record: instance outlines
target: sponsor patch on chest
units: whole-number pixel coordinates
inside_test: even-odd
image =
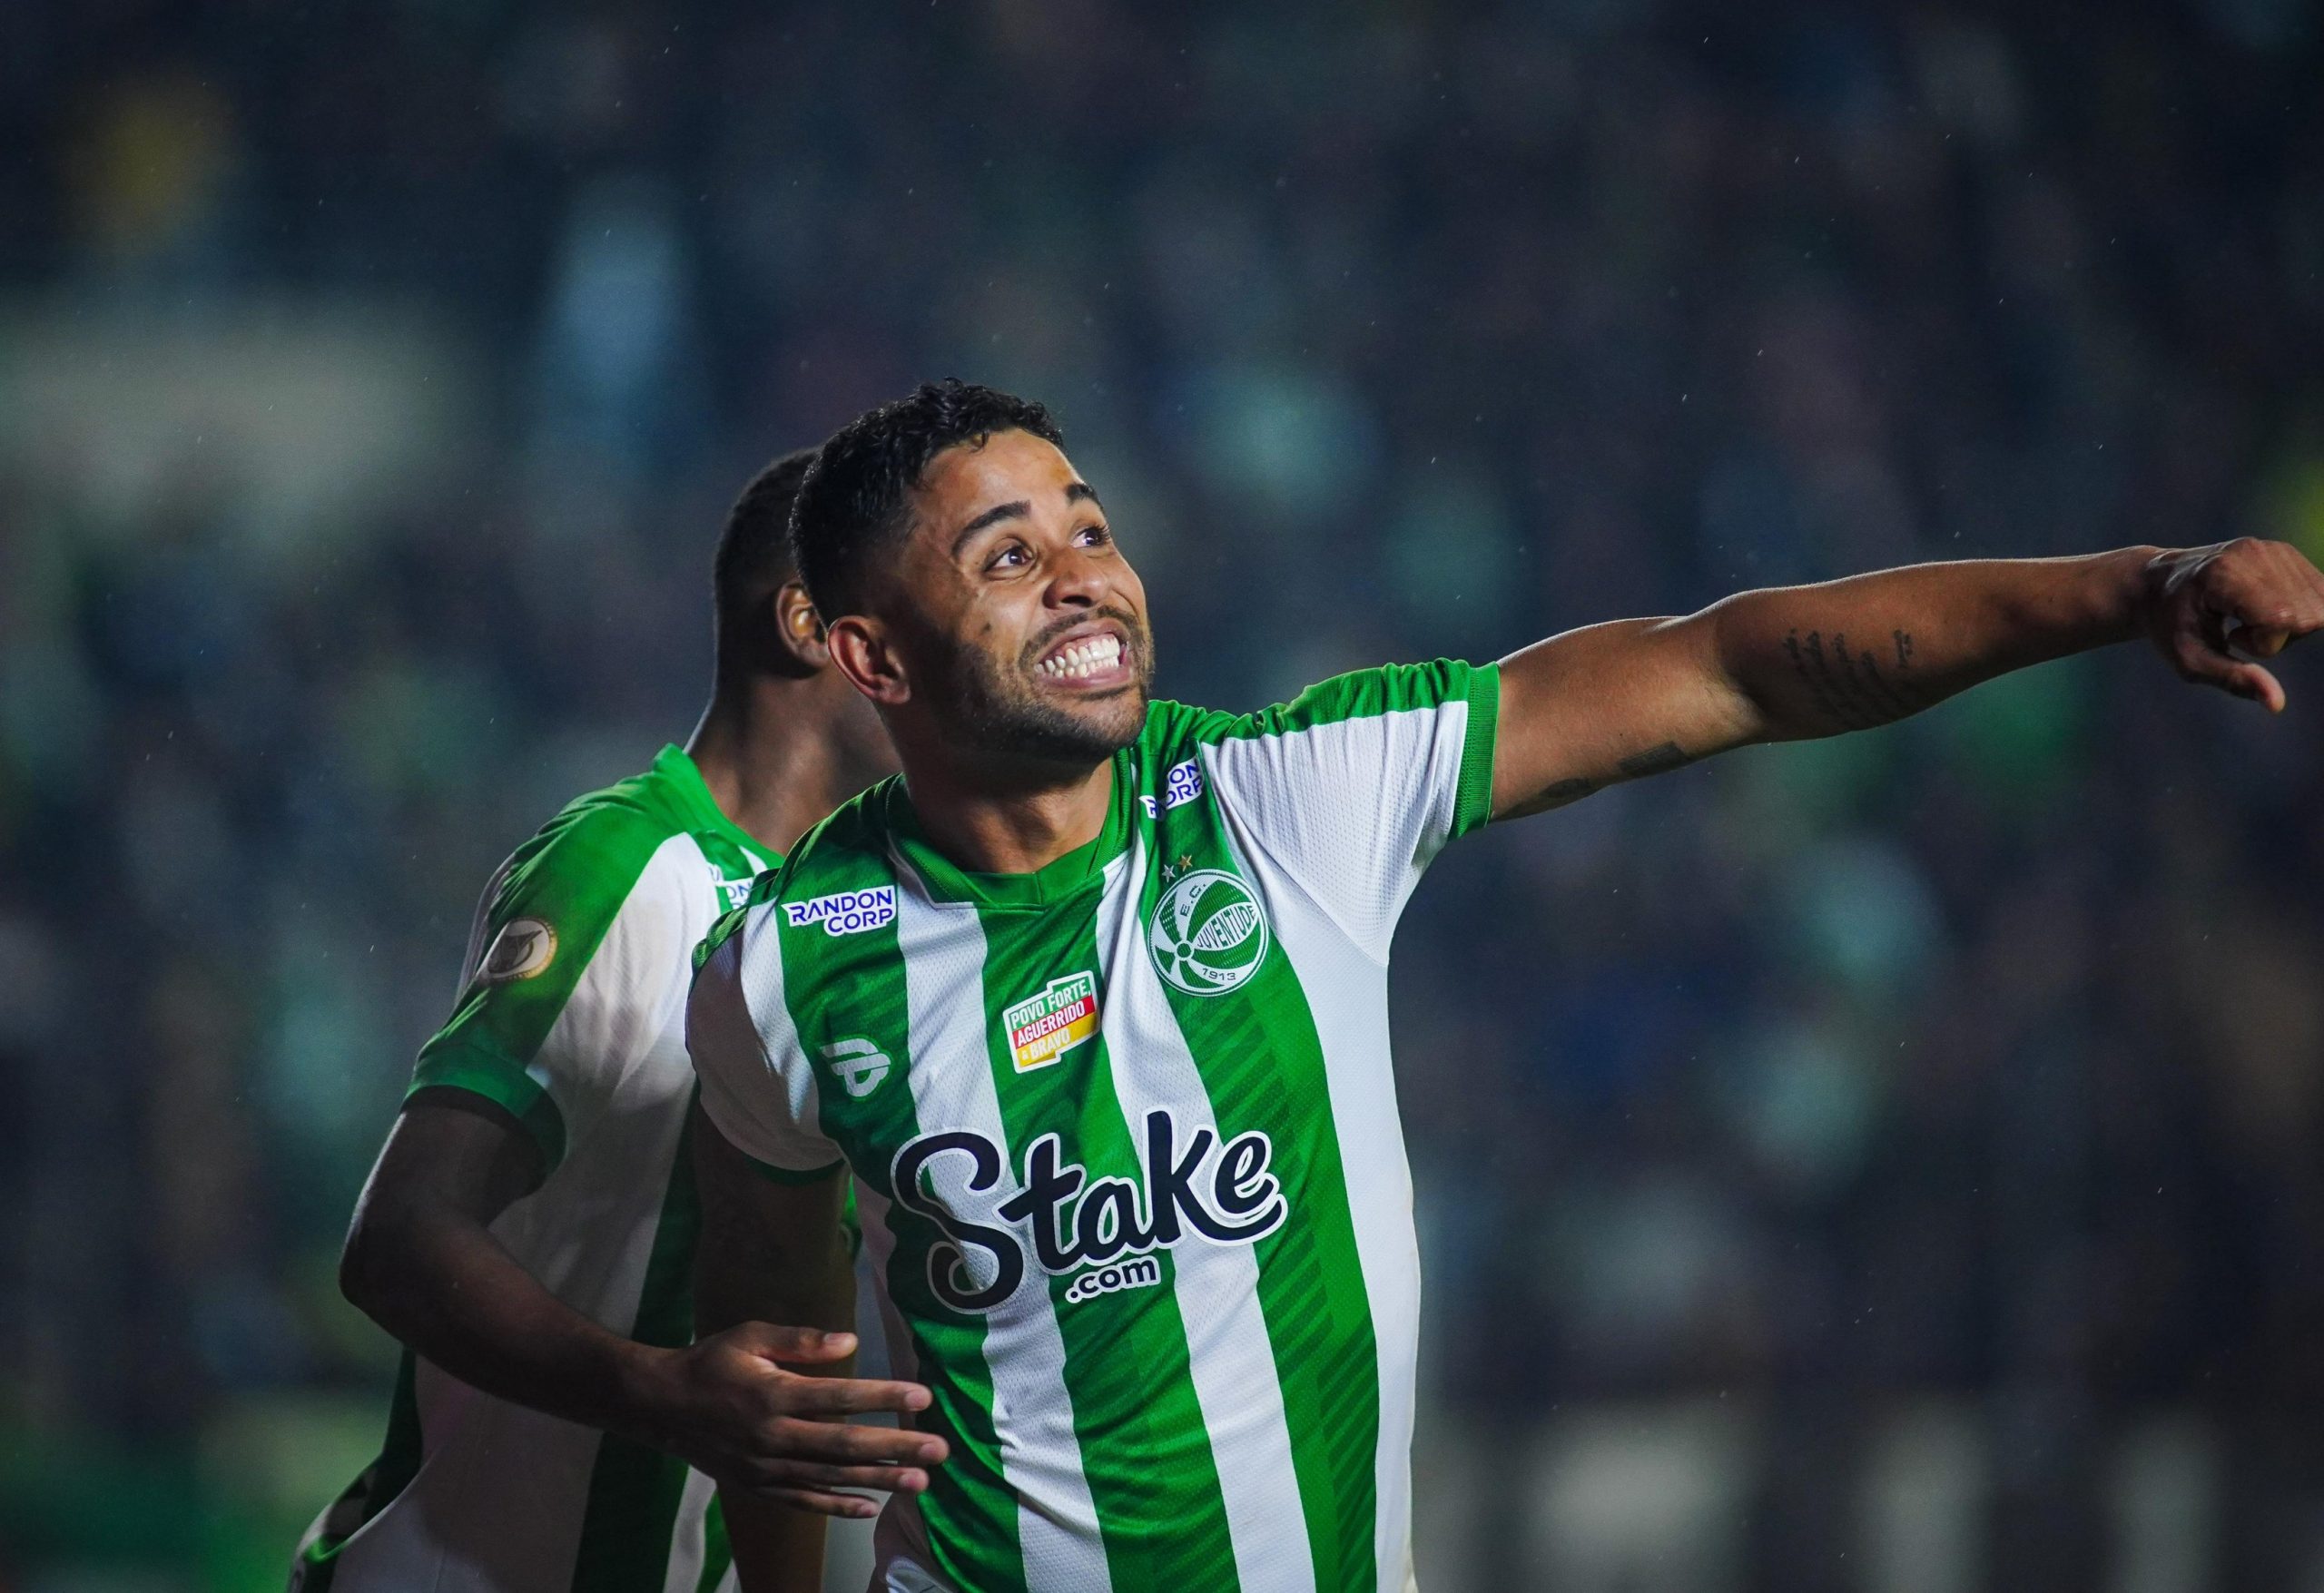
[[[1094,974],[1085,971],[1054,979],[1039,994],[1004,1008],[1002,1020],[1016,1072],[1022,1073],[1054,1064],[1068,1050],[1097,1035],[1101,1018]]]
[[[891,885],[836,893],[783,904],[787,923],[794,929],[821,924],[828,937],[841,937],[883,928],[893,921],[896,913],[895,888]]]
[[[1140,795],[1139,801],[1147,818],[1158,817],[1159,812],[1176,809],[1197,799],[1203,794],[1204,787],[1198,761],[1188,759],[1170,768],[1167,772],[1165,789],[1158,805],[1153,795]]]

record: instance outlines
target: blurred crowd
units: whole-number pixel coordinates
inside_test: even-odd
[[[354,0],[303,8],[35,0],[0,16],[0,1585],[73,1510],[172,1499],[172,1456],[319,1504],[324,1409],[370,1442],[383,1348],[334,1296],[336,1243],[416,1047],[448,1009],[474,896],[499,857],[566,799],[682,741],[708,683],[708,556],[723,506],[757,465],[920,379],[958,373],[1050,401],[1152,592],[1165,693],[1240,708],[1387,657],[1493,656],[1565,626],[1916,559],[2279,535],[2324,558],[2324,18],[2305,0],[1853,8],[1664,0],[1264,7],[998,0],[906,8]],[[2094,1447],[2141,1411],[2194,1411],[2225,1434],[2233,1586],[2260,1586],[2324,1545],[2324,669],[2295,652],[2285,718],[2181,687],[2157,657],[2129,647],[1995,683],[1902,728],[1738,755],[1463,842],[1437,865],[1397,943],[1397,1038],[1426,1264],[1430,1419],[1484,1450],[1576,1403],[1672,1396],[1749,1402],[1780,1450],[1752,1519],[1781,1588],[1849,1587],[1829,1502],[1882,1401],[1943,1395],[1996,1411],[1994,1556],[2022,1588],[2085,1585]]]

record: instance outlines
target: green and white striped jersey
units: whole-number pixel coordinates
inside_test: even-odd
[[[492,1230],[517,1262],[564,1302],[605,1326],[645,1342],[677,1346],[692,1339],[691,1272],[698,1214],[684,1131],[695,1082],[683,1046],[684,999],[694,946],[774,857],[724,816],[689,757],[673,745],[645,773],[576,800],[512,855],[488,887],[471,937],[461,994],[450,1020],[419,1052],[411,1087],[468,1090],[507,1109],[534,1136],[549,1172],[539,1189],[509,1207]],[[704,1593],[733,1580],[710,1482],[669,1456],[482,1394],[406,1351],[381,1457],[314,1524],[293,1568],[293,1593]]]
[[[900,780],[878,784],[818,827],[701,949],[687,1028],[706,1111],[722,1132],[778,1179],[852,1169],[897,1372],[929,1383],[935,1401],[920,1421],[952,1445],[924,1497],[896,1496],[881,1520],[879,1589],[1041,1593],[1343,1593],[1409,1585],[1409,1471],[1419,1283],[1410,1185],[1392,1077],[1385,996],[1389,940],[1411,890],[1442,845],[1488,818],[1498,672],[1447,662],[1350,674],[1254,716],[1155,703],[1138,742],[1114,757],[1111,811],[1096,841],[1029,875],[966,874],[926,841]]]

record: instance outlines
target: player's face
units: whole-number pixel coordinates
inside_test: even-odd
[[[945,731],[984,751],[1068,765],[1098,762],[1135,739],[1143,725],[1152,672],[1152,647],[1142,584],[1117,546],[1102,505],[1059,448],[1027,432],[995,433],[982,446],[949,447],[931,461],[912,498],[912,526],[899,571],[931,643],[915,670],[915,692],[933,708]]]

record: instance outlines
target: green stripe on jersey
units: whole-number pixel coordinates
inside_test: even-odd
[[[819,923],[792,924],[777,906],[762,922],[779,935],[787,1012],[815,1071],[821,1117],[814,1127],[842,1148],[862,1182],[885,1202],[894,1202],[889,1158],[921,1131],[911,1087],[914,1056],[904,967],[894,922],[863,932],[835,936]],[[929,1252],[945,1237],[932,1220],[891,1204],[886,1220],[894,1243],[882,1282],[910,1326],[921,1381],[931,1389],[931,1406],[913,1424],[945,1438],[952,1452],[918,1503],[946,1573],[964,1588],[1020,1593],[1025,1587],[1015,1499],[1005,1481],[990,1372],[984,1360],[985,1318],[951,1310],[938,1301],[928,1282]],[[819,890],[827,894],[893,886],[894,875],[860,807],[850,806],[832,818],[833,866],[818,875]],[[872,1087],[857,1095],[837,1064],[860,1063],[872,1052],[888,1057],[888,1069]],[[769,877],[757,895],[772,899],[776,877]]]
[[[339,1553],[348,1540],[402,1493],[417,1474],[424,1454],[421,1423],[416,1394],[416,1356],[408,1347],[401,1352],[386,1437],[379,1457],[345,1491],[326,1514],[319,1529],[299,1553],[297,1593],[329,1593],[337,1574]]]
[[[695,1593],[715,1593],[732,1567],[732,1548],[730,1535],[719,1499],[714,1493],[704,1509],[704,1542],[703,1564],[695,1584]]]
[[[1164,978],[1167,996],[1224,1132],[1264,1131],[1273,1144],[1272,1165],[1292,1214],[1283,1227],[1258,1241],[1259,1293],[1284,1402],[1317,1589],[1357,1593],[1375,1586],[1374,1523],[1379,1378],[1368,1295],[1357,1252],[1340,1149],[1331,1112],[1315,1108],[1330,1096],[1322,1048],[1303,988],[1279,939],[1271,938],[1261,963],[1228,1000],[1192,995]],[[1150,925],[1167,883],[1214,872],[1243,877],[1213,801],[1206,797],[1162,814],[1137,907],[1138,925]]]
[[[632,1441],[607,1434],[602,1437],[591,1476],[571,1586],[574,1593],[643,1593],[663,1587],[688,1469],[684,1460]],[[692,1110],[689,1106],[670,1169],[637,1312],[629,1337],[638,1342],[667,1349],[693,1342],[692,1272],[701,1215],[690,1147]]]
[[[1157,1284],[1069,1300],[1078,1273],[1048,1276],[1046,1285],[1065,1347],[1065,1380],[1115,1593],[1181,1593],[1189,1588],[1228,1590],[1239,1586],[1210,1439],[1192,1383],[1187,1331],[1174,1291],[1175,1271],[1167,1249],[1154,1252],[1161,1273]],[[983,981],[990,1063],[1013,1167],[1024,1170],[1036,1142],[1053,1134],[1061,1144],[1061,1162],[1087,1169],[1078,1239],[1091,1233],[1089,1187],[1110,1176],[1127,1192],[1147,1182],[1115,1089],[1102,1028],[1054,1059],[1020,1070],[1009,1009],[1043,997],[1051,981],[1088,977],[1102,1014],[1106,982],[1095,929],[1099,894],[1093,887],[1070,907],[1027,911],[989,906],[978,909],[987,943]],[[1139,1220],[1134,1205],[1116,1212],[1117,1225]]]

